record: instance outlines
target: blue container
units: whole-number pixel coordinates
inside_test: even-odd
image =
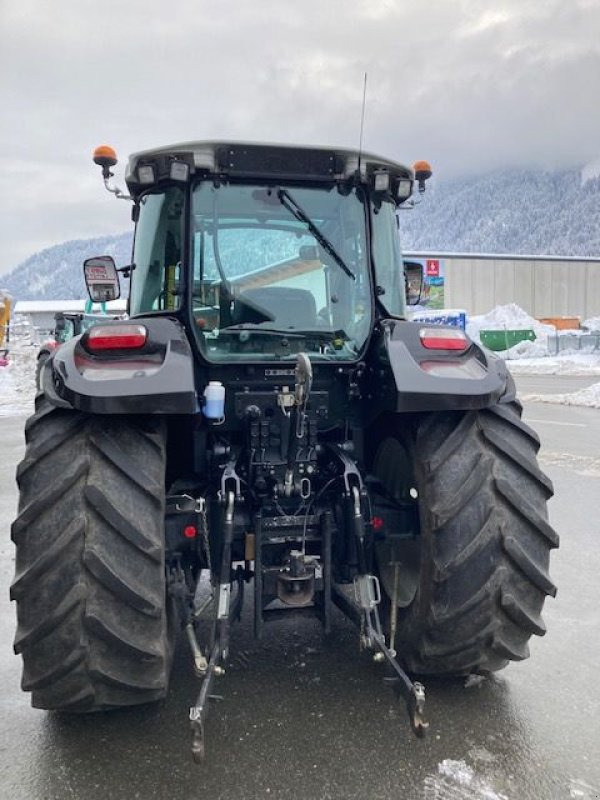
[[[204,391],[204,396],[205,402],[202,410],[205,417],[212,420],[223,420],[225,413],[225,389],[223,385],[220,381],[211,381],[206,387]]]
[[[444,325],[455,327],[466,330],[466,312],[462,310],[447,310],[441,309],[437,312],[425,312],[412,317],[412,321],[425,324]]]

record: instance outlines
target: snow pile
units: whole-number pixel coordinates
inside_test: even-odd
[[[595,350],[595,340],[582,346],[580,337],[589,335],[589,331],[600,330],[600,317],[590,318],[581,324],[589,330],[558,331],[552,326],[541,323],[530,315],[515,303],[497,306],[485,315],[468,317],[466,331],[475,342],[481,344],[480,330],[533,330],[536,336],[535,341],[525,340],[505,351],[496,352],[497,356],[506,360],[511,370],[517,373],[542,374],[600,374],[600,351]],[[573,347],[568,349],[561,349],[559,354],[549,353],[558,349],[556,338],[549,338],[559,336],[571,335]]]
[[[507,359],[506,363],[512,374],[545,375],[558,375],[591,376],[600,375],[600,352],[593,354],[576,353],[572,354],[562,354],[558,356],[550,357],[549,356],[532,358],[522,357],[518,359]],[[512,348],[510,352],[516,349]]]
[[[470,317],[467,324],[467,332],[471,338],[480,343],[480,330],[533,330],[536,336],[535,341],[525,340],[505,351],[501,351],[496,354],[500,357],[507,359],[523,359],[542,358],[548,355],[548,348],[547,343],[549,334],[555,333],[555,329],[551,326],[541,324],[515,303],[502,306],[497,306],[485,315]]]
[[[520,343],[515,347],[519,348],[524,344],[533,345],[532,352],[541,355],[541,345],[545,354],[548,334],[556,334],[555,327],[541,323],[529,315],[521,307],[514,303],[498,306],[486,314],[469,317],[466,330],[469,336],[480,344],[480,330],[533,330],[536,335],[536,341]],[[512,352],[516,348],[511,348]]]
[[[35,395],[35,375],[38,347],[24,342],[12,341],[10,345],[8,366],[0,367],[0,416],[27,415],[33,413],[33,402]]]
[[[500,357],[507,360],[520,359],[533,359],[546,358],[548,355],[548,347],[547,338],[537,338],[534,341],[526,340],[520,342],[507,350],[495,353]]]
[[[488,782],[463,760],[444,759],[438,766],[438,774],[426,777],[423,784],[425,798],[456,798],[456,800],[508,800],[507,796],[496,792]]]
[[[593,317],[583,321],[581,324],[582,329],[585,329],[589,331],[600,331],[600,316],[596,316],[598,317]]]
[[[546,394],[542,395],[530,394],[520,396],[520,400],[531,402],[543,402],[596,408],[600,408],[600,382],[599,382],[573,393],[567,394]]]

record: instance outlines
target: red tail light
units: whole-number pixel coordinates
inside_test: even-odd
[[[87,346],[90,351],[100,351],[126,349],[139,349],[145,345],[147,338],[147,329],[142,325],[132,324],[109,325],[97,325],[89,330],[87,340]]]
[[[428,349],[462,351],[466,350],[469,345],[469,341],[465,333],[461,329],[436,328],[423,328],[418,332],[423,346]]]

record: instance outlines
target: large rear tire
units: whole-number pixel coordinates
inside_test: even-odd
[[[36,398],[36,413],[25,423],[26,453],[16,472],[20,489],[19,514],[11,529],[16,548],[16,573],[10,596],[16,601],[18,625],[14,645],[15,652],[23,655],[22,689],[31,692],[33,707],[74,711],[90,711],[153,701],[166,695],[171,651],[168,633],[164,569],[165,429],[163,421],[144,418],[94,416],[54,409],[42,394]]]
[[[546,629],[540,614],[546,596],[557,592],[548,574],[549,550],[558,546],[558,536],[548,523],[546,504],[553,492],[551,483],[537,465],[538,437],[521,419],[521,404],[510,402],[477,412],[443,412],[423,416],[412,435],[407,435],[398,423],[396,431],[382,433],[371,467],[392,495],[405,500],[409,492],[418,493],[420,524],[418,554],[409,542],[399,573],[406,587],[398,596],[396,648],[407,669],[422,674],[460,674],[499,670],[510,661],[529,657],[528,641],[532,634],[543,635]],[[379,555],[383,584],[390,595],[389,564],[382,560]],[[406,469],[407,452],[412,468]]]

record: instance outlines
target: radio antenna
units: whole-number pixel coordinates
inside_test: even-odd
[[[364,77],[363,90],[362,107],[361,114],[360,135],[359,140],[358,163],[358,173],[360,179],[361,169],[361,164],[362,148],[365,112],[366,102],[367,78],[367,73],[365,70]]]

